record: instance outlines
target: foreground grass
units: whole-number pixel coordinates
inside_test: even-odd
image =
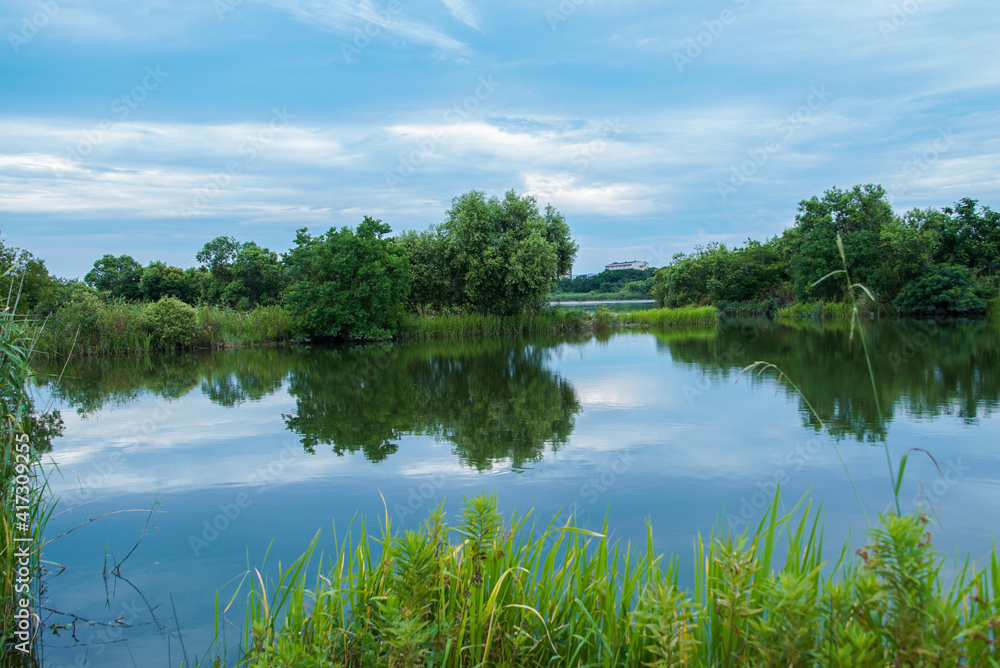
[[[0,310],[0,441],[0,578],[0,666],[34,665],[31,655],[38,646],[38,605],[41,549],[44,529],[48,516],[44,495],[44,480],[40,481],[35,476],[37,453],[29,437],[34,420],[31,400],[26,390],[32,341],[27,337],[24,324],[14,316],[11,309]]]
[[[271,584],[253,570],[240,665],[268,667],[287,666],[837,666],[996,665],[1000,658],[1000,560],[994,551],[982,569],[967,560],[947,585],[942,576],[942,560],[933,550],[923,515],[884,515],[868,546],[849,557],[846,545],[835,565],[821,562],[823,539],[818,516],[805,503],[787,515],[779,514],[777,497],[755,533],[698,540],[695,547],[696,581],[692,591],[680,588],[677,559],[666,562],[654,553],[651,529],[641,555],[632,545],[610,544],[606,535],[551,521],[543,530],[527,527],[529,516],[504,518],[497,511],[495,495],[467,499],[460,521],[450,525],[441,507],[432,511],[420,530],[394,534],[387,516],[380,538],[368,537],[363,526],[359,542],[347,542],[310,576],[316,541]],[[783,564],[776,559],[779,543],[788,550]]]

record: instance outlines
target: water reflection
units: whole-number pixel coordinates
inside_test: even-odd
[[[581,405],[573,386],[545,366],[552,348],[566,339],[533,339],[529,344],[523,340],[454,341],[414,344],[283,350],[269,349],[151,359],[84,361],[69,365],[64,380],[51,392],[86,416],[108,406],[127,404],[144,392],[175,399],[198,387],[214,404],[229,407],[260,399],[283,389],[295,400],[295,412],[283,415],[287,428],[296,435],[307,453],[326,445],[339,455],[357,452],[376,463],[397,452],[397,441],[405,434],[427,434],[452,443],[455,455],[466,465],[483,471],[502,461],[517,469],[544,456],[546,445],[554,450],[566,443]]]
[[[554,350],[595,338],[605,343],[615,335],[604,332],[595,337],[467,340],[330,348],[257,349],[154,358],[72,361],[62,382],[42,377],[51,393],[86,417],[107,407],[127,405],[146,392],[171,400],[197,389],[215,405],[234,407],[285,391],[295,400],[295,410],[282,417],[308,453],[327,446],[338,454],[359,452],[375,463],[396,453],[402,434],[427,434],[451,443],[456,456],[466,465],[483,471],[502,461],[518,468],[542,457],[547,446],[555,450],[567,442],[582,406],[575,388],[548,364]],[[883,417],[880,421],[860,340],[846,322],[779,323],[764,321],[705,327],[673,328],[650,333],[675,364],[696,366],[707,383],[730,382],[741,368],[759,359],[774,363],[793,379],[835,437],[868,442],[883,440],[898,411],[929,419],[951,414],[971,423],[994,412],[1000,404],[1000,350],[997,324],[984,321],[948,322],[893,321],[864,324]],[[802,422],[818,430],[821,424],[799,397]],[[774,387],[775,377],[771,375],[740,381]]]
[[[849,322],[808,322],[780,323],[766,321],[723,324],[711,336],[693,336],[670,332],[657,333],[659,345],[677,362],[694,364],[716,382],[755,361],[764,360],[775,364],[795,382],[833,435],[839,439],[849,437],[864,442],[882,441],[895,415],[902,410],[917,418],[933,418],[950,414],[970,423],[992,414],[1000,404],[1000,350],[997,324],[986,321],[966,321],[938,324],[931,321],[893,321],[863,324],[883,418],[879,418],[862,343],[856,331],[852,339]],[[818,430],[821,424],[800,396],[800,412],[804,423]],[[752,376],[746,382],[775,384],[774,374],[762,377]]]

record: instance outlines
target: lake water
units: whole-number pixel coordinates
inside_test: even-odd
[[[533,508],[544,524],[558,511],[575,511],[581,523],[599,529],[606,515],[614,538],[644,540],[646,521],[652,522],[656,549],[679,556],[682,576],[690,579],[694,538],[719,523],[736,529],[758,522],[778,480],[789,505],[808,493],[824,507],[826,545],[835,553],[850,531],[854,545],[862,542],[866,520],[836,452],[838,448],[872,519],[892,500],[885,446],[895,462],[912,447],[931,452],[944,476],[927,456],[914,451],[904,484],[903,510],[911,509],[921,486],[937,513],[936,543],[943,551],[981,558],[998,536],[1000,522],[1000,330],[995,323],[972,321],[943,323],[893,322],[865,324],[884,418],[879,418],[859,340],[844,323],[749,323],[614,334],[450,341],[336,348],[256,349],[166,358],[81,361],[70,364],[61,384],[45,383],[38,391],[63,413],[64,434],[52,441],[50,483],[60,502],[46,532],[57,539],[45,549],[50,571],[45,596],[49,624],[65,625],[46,639],[46,666],[178,665],[183,653],[203,655],[212,640],[217,590],[225,606],[248,567],[266,563],[265,574],[301,555],[317,532],[327,554],[354,517],[391,517],[395,527],[413,527],[438,500],[456,515],[464,496],[495,490],[503,510]],[[739,378],[740,369],[758,359],[776,363],[800,388],[820,417],[772,374]],[[242,622],[242,593],[228,615],[231,636]]]

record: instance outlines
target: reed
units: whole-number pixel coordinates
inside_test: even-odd
[[[418,531],[394,532],[387,514],[378,537],[370,537],[363,522],[357,540],[346,539],[328,560],[316,555],[316,538],[304,555],[270,581],[251,568],[243,652],[237,665],[272,667],[294,665],[389,666],[778,666],[993,665],[1000,657],[1000,560],[994,550],[983,568],[967,560],[947,584],[941,574],[943,559],[933,550],[923,516],[883,515],[881,526],[870,533],[870,543],[851,557],[846,543],[836,564],[824,568],[821,517],[804,501],[781,513],[778,493],[754,533],[710,536],[695,543],[696,582],[690,591],[679,581],[677,559],[666,562],[654,552],[651,527],[641,553],[634,545],[608,542],[608,527],[595,533],[555,518],[542,528],[528,524],[532,514],[502,518],[493,495],[467,499],[461,518],[450,524],[441,506],[432,511]]]
[[[29,364],[34,343],[23,320],[15,315],[15,308],[9,305],[0,312],[0,436],[2,440],[0,466],[0,664],[7,666],[36,666],[34,658],[39,642],[39,603],[43,530],[51,512],[46,503],[46,480],[37,470],[39,452],[32,441],[33,427],[37,425],[27,387],[30,374]]]
[[[214,349],[275,344],[291,340],[291,318],[287,311],[277,306],[263,306],[247,311],[211,306],[191,307],[176,300],[142,304],[113,299],[106,300],[82,291],[37,328],[38,353],[64,358],[72,351],[79,356],[107,356],[194,349]]]
[[[500,316],[470,312],[461,312],[437,314],[410,314],[404,323],[401,334],[403,338],[427,339],[491,335],[520,335],[538,333],[579,331],[585,328],[586,321],[582,313],[564,309],[543,309],[536,311],[531,311],[512,316]]]
[[[665,308],[616,313],[616,319],[619,324],[626,326],[651,327],[667,327],[681,325],[716,324],[719,319],[719,311],[713,306],[688,306],[677,308]]]

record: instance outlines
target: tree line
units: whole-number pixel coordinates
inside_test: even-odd
[[[71,311],[74,305],[93,303],[94,298],[134,303],[176,302],[173,313],[192,306],[210,304],[244,310],[279,304],[290,311],[297,334],[312,338],[389,338],[399,331],[405,312],[467,311],[508,316],[542,305],[556,277],[570,270],[578,247],[563,216],[550,205],[540,212],[535,198],[511,191],[499,199],[474,190],[455,198],[442,223],[420,232],[410,231],[393,235],[390,225],[366,216],[356,228],[342,227],[314,237],[304,228],[297,231],[293,247],[281,255],[252,241],[242,242],[227,235],[210,240],[197,254],[198,267],[180,268],[157,260],[143,266],[131,256],[107,254],[97,260],[82,282],[56,278],[29,252],[0,245],[0,261],[12,270],[3,276],[0,288],[19,295],[18,311],[41,317]]]
[[[734,304],[759,304],[763,311],[799,302],[842,301],[847,298],[847,284],[841,275],[819,280],[847,266],[851,282],[864,285],[875,299],[875,308],[894,310],[908,314],[950,313],[971,314],[985,311],[988,301],[997,297],[1000,272],[1000,214],[968,197],[941,209],[913,209],[901,215],[895,213],[882,186],[868,184],[845,190],[834,188],[799,203],[794,226],[764,242],[749,239],[742,247],[729,248],[719,242],[697,247],[691,254],[678,253],[669,265],[656,271],[652,293],[661,305],[676,307],[692,304],[714,304],[724,309]]]

